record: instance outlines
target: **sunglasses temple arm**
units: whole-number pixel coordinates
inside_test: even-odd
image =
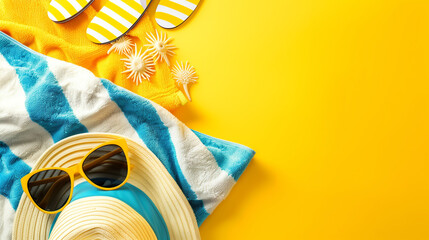
[[[93,168],[103,161],[121,152],[123,150],[120,148],[118,148],[96,159],[90,163],[86,165],[83,166],[83,170],[89,170]]]

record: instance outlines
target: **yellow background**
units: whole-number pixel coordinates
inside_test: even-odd
[[[189,60],[199,73],[200,81],[190,89],[194,101],[174,113],[191,128],[218,137],[244,144],[256,150],[257,154],[228,197],[201,226],[202,239],[429,239],[429,129],[428,125],[429,65],[429,2],[412,0],[274,0],[270,1],[240,0],[204,0],[191,20],[176,30],[167,31],[179,48],[178,55],[182,60]]]

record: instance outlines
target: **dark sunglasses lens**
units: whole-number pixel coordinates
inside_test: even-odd
[[[70,176],[66,172],[61,170],[52,169],[39,172],[31,176],[28,181],[28,189],[31,196],[34,202],[41,208],[47,211],[55,211],[61,208],[65,205],[67,201],[70,196],[71,184]]]
[[[101,187],[112,188],[117,186],[124,182],[127,176],[128,172],[128,167],[126,157],[124,152],[122,148],[117,145],[111,144],[99,148],[92,152],[84,161],[82,167],[85,174],[93,183]]]

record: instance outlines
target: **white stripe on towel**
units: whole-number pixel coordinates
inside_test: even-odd
[[[168,113],[168,111],[157,104],[153,102],[151,102],[164,124],[168,128],[171,138],[171,140],[175,148],[178,163],[184,176],[197,196],[198,199],[203,201],[204,207],[210,215],[216,207],[228,194],[235,183],[233,177],[229,176],[227,172],[221,169],[218,165],[214,157],[204,144],[200,140],[196,135],[173,115]]]
[[[5,196],[1,195],[0,196],[0,212],[2,215],[0,219],[1,222],[0,227],[0,239],[10,239],[12,235],[14,216],[15,218],[15,211],[12,207],[9,201]]]
[[[47,58],[49,69],[53,74],[61,87],[77,119],[87,128],[89,132],[106,132],[120,134],[128,137],[136,141],[142,145],[146,146],[135,130],[129,123],[124,114],[115,102],[111,100],[108,92],[104,87],[99,78],[95,77],[92,72],[76,65],[51,58]]]
[[[38,159],[46,149],[53,145],[53,141],[51,135],[41,126],[31,120],[25,104],[26,96],[14,67],[10,66],[6,59],[0,54],[0,72],[3,72],[0,76],[0,109],[2,110],[0,113],[0,131],[2,134],[2,141],[7,144],[12,152],[17,156],[24,160],[31,168]]]

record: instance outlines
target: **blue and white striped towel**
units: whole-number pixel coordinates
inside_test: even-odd
[[[0,31],[0,198],[0,239],[10,239],[14,215],[23,191],[20,184],[20,178],[29,172],[35,162],[47,148],[60,140],[75,134],[89,132],[104,132],[120,134],[136,140],[145,145],[157,156],[184,192],[195,213],[198,224],[202,223],[206,218],[227,195],[254,155],[254,151],[244,146],[210,137],[192,130],[187,127],[166,110],[154,103],[113,84],[109,81],[95,77],[91,72],[81,67],[45,56],[35,52],[19,43]]]

